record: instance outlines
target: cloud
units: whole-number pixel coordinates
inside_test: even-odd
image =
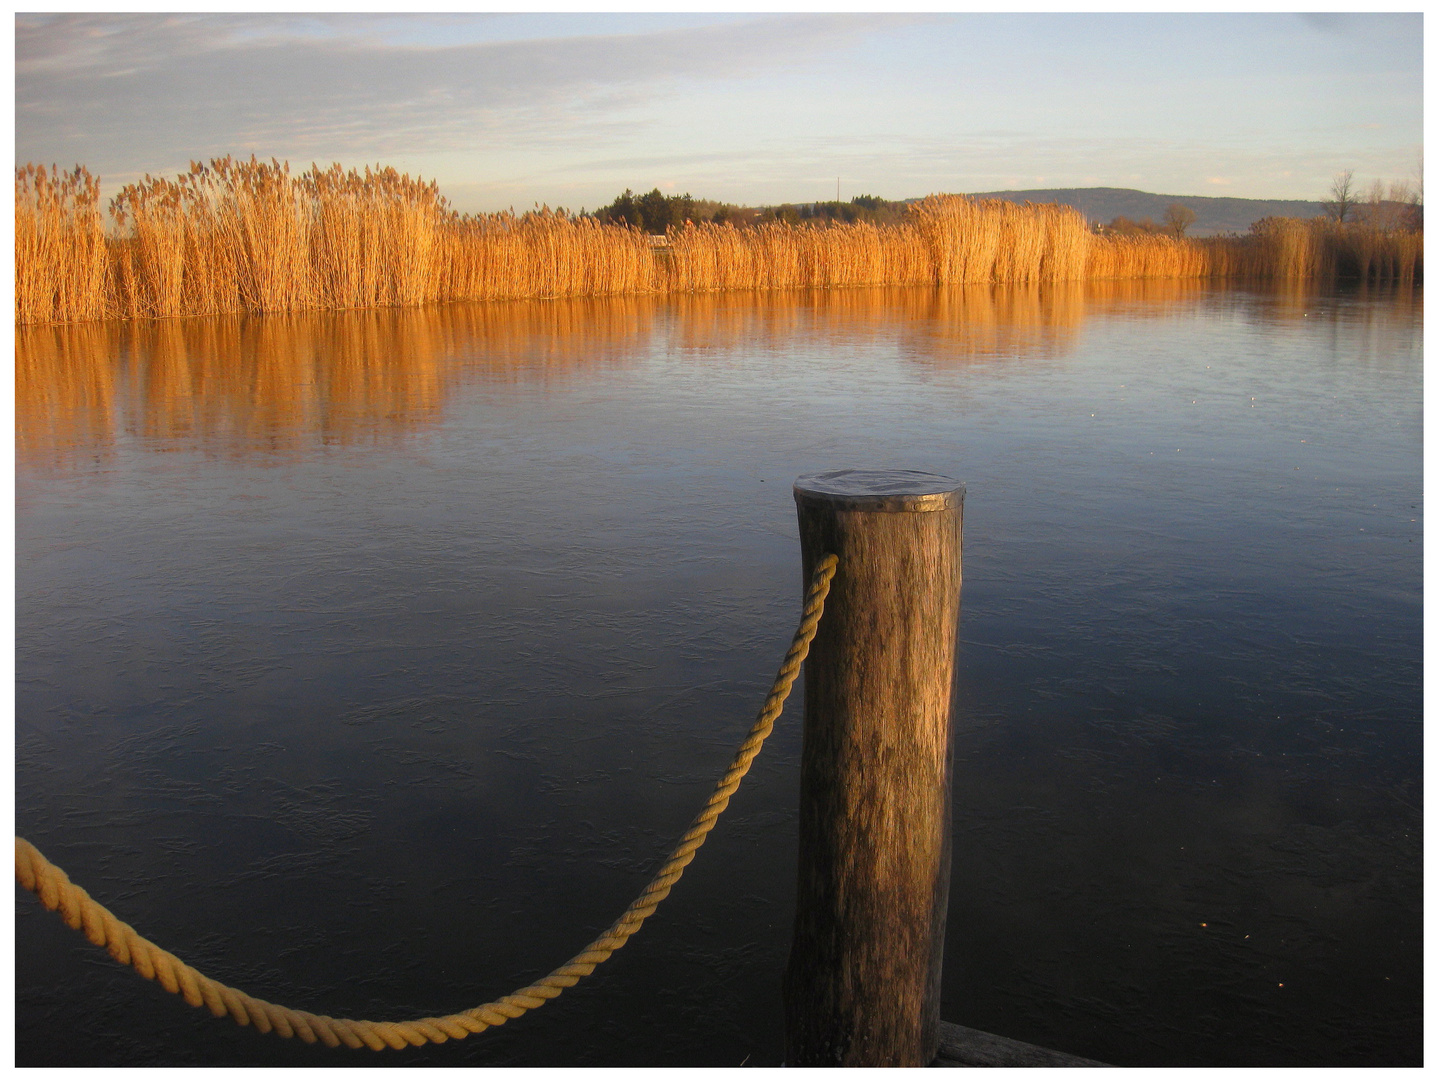
[[[827,14],[793,15],[24,15],[16,15],[16,150],[19,160],[86,164],[112,186],[226,152],[351,165],[380,161],[470,193],[461,209],[486,209],[497,200],[592,203],[628,186],[649,188],[664,178],[699,195],[758,202],[834,195],[837,174],[848,189],[895,197],[941,190],[994,190],[1035,174],[1052,184],[1100,183],[1180,192],[1206,190],[1208,176],[1230,178],[1234,190],[1302,195],[1341,168],[1387,176],[1414,159],[1420,95],[1408,68],[1394,76],[1392,37],[1417,23],[1353,21],[1358,34],[1338,39],[1368,57],[1354,72],[1334,62],[1339,47],[1292,18],[1244,21],[1253,34],[1237,35],[1231,18],[1183,21],[1210,35],[1188,54],[1169,56],[1138,46],[1164,19]],[[1250,43],[1217,69],[1206,43]],[[1282,58],[1274,70],[1251,61],[1256,50]]]
[[[847,15],[767,16],[736,23],[638,33],[504,41],[463,41],[477,20],[450,16],[413,18],[437,42],[452,30],[456,45],[395,40],[393,19],[381,16],[18,15],[16,21],[16,156],[82,158],[99,168],[138,152],[166,162],[244,149],[267,155],[372,157],[479,148],[487,144],[602,143],[617,113],[646,104],[678,80],[731,79],[806,63],[845,49],[877,29],[909,21],[911,17]]]

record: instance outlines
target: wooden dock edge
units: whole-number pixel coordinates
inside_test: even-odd
[[[1110,1067],[1104,1063],[1040,1047],[943,1021],[940,1025],[940,1046],[938,1054],[930,1067]]]

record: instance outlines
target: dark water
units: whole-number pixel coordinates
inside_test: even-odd
[[[1169,284],[1091,289],[849,292],[512,305],[35,330],[17,333],[16,828],[138,930],[214,977],[300,1009],[385,1019],[454,1012],[513,990],[568,957],[624,908],[698,808],[754,716],[794,626],[801,586],[791,483],[798,474],[846,466],[930,469],[967,481],[952,895],[942,1015],[956,1022],[1121,1065],[1418,1065],[1421,1060],[1421,294],[1251,292]],[[461,1043],[381,1054],[308,1047],[213,1020],[112,962],[17,888],[16,1054],[19,1065],[776,1065],[783,1054],[779,986],[792,914],[799,696],[717,830],[659,914],[596,975],[539,1011]]]

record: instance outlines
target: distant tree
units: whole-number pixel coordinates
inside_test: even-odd
[[[606,223],[640,227],[643,220],[637,207],[633,191],[628,188],[609,205],[598,209],[593,213],[596,220]]]
[[[1186,230],[1196,219],[1197,215],[1195,211],[1178,202],[1170,203],[1166,211],[1165,218],[1165,229],[1177,239],[1182,238]]]
[[[657,187],[640,196],[628,188],[610,204],[594,211],[588,216],[603,223],[624,225],[653,234],[662,234],[669,228],[680,228],[687,222],[709,222],[744,227],[763,222],[801,223],[835,221],[849,223],[864,221],[879,224],[891,224],[902,220],[908,212],[908,203],[866,195],[856,196],[848,202],[825,202],[758,207],[748,207],[695,198],[689,194],[666,196]]]
[[[1123,215],[1119,215],[1112,220],[1109,225],[1105,227],[1105,231],[1121,236],[1132,235],[1146,235],[1160,233],[1163,229],[1148,217],[1135,221]]]
[[[800,205],[798,213],[801,220],[822,220],[848,223],[863,222],[878,224],[894,223],[903,218],[907,210],[907,204],[899,201],[892,201],[869,195],[858,195],[847,202],[831,201]]]
[[[1423,231],[1423,155],[1416,165],[1415,179],[1411,189],[1411,201],[1408,219],[1408,227],[1416,231]]]
[[[850,223],[859,219],[862,212],[852,204],[835,201],[829,201],[803,205],[799,209],[799,215],[802,220],[838,221]]]
[[[1358,200],[1358,194],[1353,183],[1353,170],[1347,170],[1336,175],[1332,182],[1329,193],[1331,198],[1322,202],[1323,208],[1339,223],[1343,224],[1355,208]]]
[[[1355,217],[1367,227],[1383,232],[1421,228],[1420,198],[1418,188],[1405,181],[1392,181],[1388,186],[1377,180],[1365,192],[1362,200],[1356,200]]]
[[[667,199],[657,187],[637,200],[637,206],[642,219],[639,225],[645,232],[653,234],[663,234],[671,223],[672,212]]]
[[[703,217],[696,200],[689,194],[666,197],[658,187],[646,194],[637,197],[629,188],[609,205],[594,212],[594,218],[601,222],[627,225],[652,234],[662,234],[671,226],[681,226],[685,221]]]
[[[737,227],[743,227],[753,224],[761,215],[761,210],[754,208],[737,206],[732,204],[712,204],[715,208],[709,211],[709,220],[718,224],[727,224]]]
[[[1413,184],[1408,185],[1407,210],[1405,216],[1404,227],[1413,231],[1423,231],[1423,160],[1417,168],[1416,178]]]

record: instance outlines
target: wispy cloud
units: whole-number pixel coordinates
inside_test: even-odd
[[[1420,16],[1347,16],[1308,21],[1291,15],[688,15],[584,14],[350,15],[23,14],[16,17],[16,154],[20,160],[88,165],[113,188],[141,174],[183,169],[188,161],[226,153],[354,165],[378,161],[435,179],[463,210],[543,201],[593,205],[623,189],[669,181],[703,196],[753,202],[833,196],[837,174],[849,189],[898,198],[938,190],[989,190],[1039,182],[1136,186],[1182,194],[1225,176],[1237,192],[1298,197],[1314,194],[1340,168],[1382,178],[1411,171],[1421,139]]]
[[[845,15],[762,16],[742,23],[641,33],[453,44],[395,43],[380,16],[25,15],[16,18],[17,152],[25,159],[28,144],[54,143],[53,135],[89,156],[111,157],[142,139],[154,156],[178,159],[230,151],[354,157],[444,151],[490,143],[603,142],[613,114],[651,101],[675,81],[727,78],[798,65],[845,48],[877,29],[909,17]],[[436,16],[429,27],[436,32],[459,26],[454,16]]]

